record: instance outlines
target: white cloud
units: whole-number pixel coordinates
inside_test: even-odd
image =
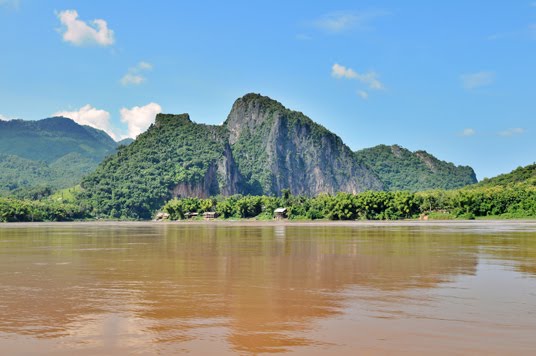
[[[357,72],[350,68],[335,63],[332,67],[332,76],[339,79],[354,79],[359,81],[367,85],[371,89],[376,90],[380,90],[384,89],[384,86],[378,78],[378,76],[375,72],[371,71],[361,74]]]
[[[523,128],[512,128],[499,132],[499,134],[500,136],[509,137],[516,135],[520,135],[524,133],[526,130]]]
[[[462,84],[465,89],[469,90],[484,86],[488,86],[488,85],[492,84],[495,78],[495,73],[490,71],[482,71],[480,72],[465,74],[461,75]]]
[[[357,95],[363,99],[363,100],[367,100],[369,98],[369,94],[366,91],[360,90],[357,93]]]
[[[122,77],[120,81],[122,85],[126,86],[131,85],[138,85],[143,83],[146,79],[142,74],[142,72],[152,70],[153,66],[149,63],[144,61],[140,61],[136,66],[129,68],[127,73]]]
[[[110,120],[110,113],[104,110],[97,109],[88,104],[75,111],[60,111],[53,114],[53,116],[61,116],[69,118],[78,123],[78,124],[90,126],[104,131],[109,135],[115,140],[119,138],[112,126]]]
[[[138,85],[144,82],[146,80],[143,76],[136,74],[131,73],[127,73],[122,77],[120,81],[122,85],[126,86],[131,85]]]
[[[162,110],[161,106],[153,102],[152,102],[144,106],[136,106],[130,109],[126,108],[122,108],[120,111],[121,119],[122,122],[127,124],[128,128],[128,137],[135,138],[141,133],[143,132],[154,122],[156,114],[160,113]]]
[[[353,70],[351,68],[347,68],[343,66],[336,63],[332,66],[332,76],[339,78],[353,79],[357,78],[358,74]]]
[[[462,136],[468,137],[470,136],[474,136],[476,133],[476,131],[472,128],[466,128],[459,134]]]
[[[75,45],[88,45],[95,44],[103,46],[108,46],[114,44],[114,32],[108,28],[106,20],[98,19],[92,20],[89,25],[88,23],[78,19],[78,12],[75,10],[65,10],[56,14],[62,24],[65,26],[64,31],[62,35],[65,42],[69,42]]]
[[[319,19],[313,22],[314,27],[329,33],[339,33],[347,31],[354,28],[369,29],[368,23],[373,19],[382,16],[387,13],[379,11],[371,12],[362,12],[340,11],[326,14]]]

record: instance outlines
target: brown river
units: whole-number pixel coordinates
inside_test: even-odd
[[[0,224],[0,355],[123,355],[184,354],[203,355],[292,353],[302,355],[536,355],[536,222],[363,223],[331,224],[215,223],[96,223]]]

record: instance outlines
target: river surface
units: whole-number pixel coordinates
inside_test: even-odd
[[[431,355],[536,355],[536,222],[442,222],[362,224],[142,223],[0,224],[0,355],[57,355],[182,354],[233,354],[292,353],[304,355],[334,354],[339,355]]]

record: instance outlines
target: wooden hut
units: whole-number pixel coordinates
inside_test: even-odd
[[[281,220],[287,218],[287,209],[281,207],[274,210],[274,216],[276,220]]]
[[[211,220],[216,218],[217,217],[217,213],[215,212],[206,212],[202,214],[204,215],[203,216],[205,220]]]

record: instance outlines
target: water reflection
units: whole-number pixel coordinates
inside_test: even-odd
[[[530,231],[483,232],[472,229],[459,230],[454,233],[442,227],[426,226],[277,226],[189,225],[75,225],[0,229],[0,343],[17,353],[31,350],[31,345],[13,342],[23,337],[43,341],[43,345],[56,351],[101,352],[169,352],[190,351],[195,353],[224,352],[255,353],[306,350],[346,350],[337,346],[352,345],[352,340],[329,336],[334,329],[342,333],[347,322],[353,328],[384,328],[397,322],[432,319],[477,324],[486,318],[467,318],[465,309],[472,313],[480,292],[469,295],[465,283],[478,277],[483,258],[496,266],[510,267],[528,277],[535,277],[536,235]],[[519,313],[530,312],[532,300],[529,295]],[[535,279],[529,279],[530,294],[536,291]],[[535,324],[525,320],[519,324],[531,329]],[[349,315],[364,322],[344,321]],[[339,319],[341,326],[333,325]]]

